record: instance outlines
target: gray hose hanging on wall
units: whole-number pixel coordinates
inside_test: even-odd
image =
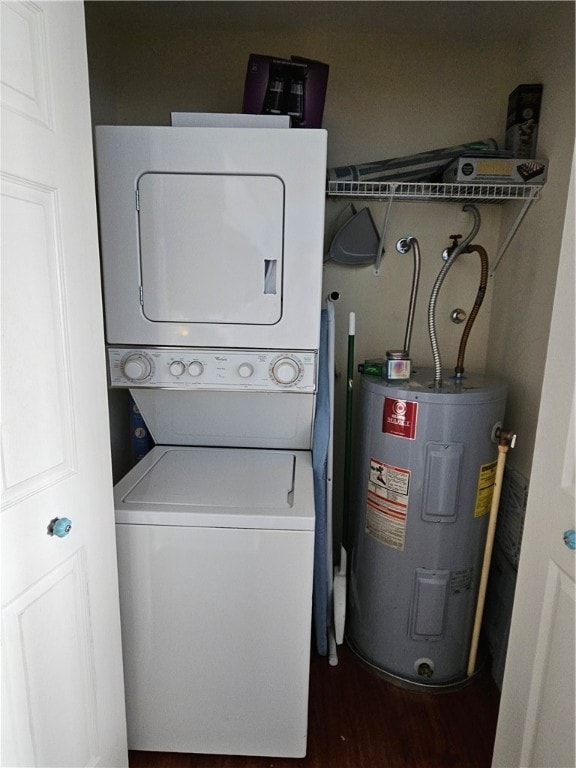
[[[413,235],[399,240],[396,246],[398,252],[403,254],[408,252],[412,248],[414,259],[413,276],[407,322],[404,341],[403,350],[409,357],[415,308],[418,291],[421,267],[421,258],[418,240]]]

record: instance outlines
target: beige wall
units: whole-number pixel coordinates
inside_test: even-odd
[[[331,65],[324,122],[329,134],[329,166],[388,158],[488,137],[503,141],[508,94],[520,82],[543,82],[544,95],[539,154],[551,158],[550,179],[539,202],[534,203],[489,287],[488,294],[469,342],[466,369],[499,374],[511,384],[507,424],[520,438],[510,460],[525,476],[529,474],[574,134],[574,3],[504,2],[400,2],[184,3],[87,3],[87,24],[94,123],[168,124],[170,111],[240,111],[247,60],[251,52],[283,56],[294,54],[319,59]],[[411,352],[417,365],[432,365],[426,323],[426,309],[432,284],[442,264],[441,255],[451,233],[468,233],[472,221],[457,203],[403,203],[393,205],[381,275],[375,276],[371,267],[351,268],[328,263],[324,271],[324,294],[336,290],[342,295],[336,306],[337,323],[336,508],[339,512],[348,312],[357,312],[356,360],[383,355],[387,349],[402,346],[412,271],[411,256],[397,254],[394,243],[402,236],[415,235],[420,243],[424,263]],[[480,268],[474,256],[457,261],[443,286],[438,305],[438,327],[443,363],[454,366],[461,328],[447,320],[453,307],[469,308],[476,293]],[[481,205],[482,225],[476,241],[484,245],[492,258],[520,208],[518,203],[503,206]],[[328,245],[348,202],[328,198],[326,216]],[[382,224],[385,206],[378,202],[371,206],[378,227]]]
[[[574,4],[561,3],[554,10],[553,15],[536,26],[522,48],[520,61],[522,81],[544,83],[543,110],[538,142],[539,153],[550,160],[549,179],[542,192],[541,199],[532,206],[496,273],[489,338],[488,370],[502,376],[509,384],[511,394],[507,411],[508,424],[518,433],[517,446],[510,455],[510,462],[526,476],[530,473],[555,284],[574,144]],[[511,205],[503,221],[504,228],[519,210]]]

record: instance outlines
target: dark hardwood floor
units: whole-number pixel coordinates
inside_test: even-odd
[[[358,662],[346,645],[338,648],[339,665],[330,667],[327,660],[313,655],[311,666],[308,747],[307,757],[301,759],[142,752],[130,751],[130,768],[490,768],[499,702],[499,692],[487,669],[478,674],[467,686],[456,691],[433,693],[406,690],[378,677]]]

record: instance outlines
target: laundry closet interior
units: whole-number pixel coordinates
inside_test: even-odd
[[[171,128],[171,113],[241,113],[248,59],[251,54],[322,61],[330,67],[320,137],[313,152],[305,141],[294,153],[311,152],[307,168],[311,181],[293,179],[303,202],[296,221],[315,230],[307,246],[327,254],[352,209],[368,207],[380,236],[381,263],[352,264],[328,258],[310,279],[304,267],[291,274],[289,236],[265,262],[265,304],[278,300],[267,323],[273,328],[285,312],[297,314],[286,291],[301,293],[306,307],[295,334],[239,333],[238,337],[206,333],[201,345],[217,358],[222,347],[234,348],[233,361],[246,383],[260,365],[275,385],[299,390],[277,394],[297,434],[292,443],[221,442],[227,417],[241,434],[249,436],[265,402],[260,432],[267,432],[269,382],[254,396],[245,425],[238,414],[245,406],[230,393],[217,395],[215,435],[202,444],[212,450],[234,447],[269,449],[261,483],[283,474],[276,451],[308,451],[312,435],[304,437],[313,406],[307,398],[314,389],[316,339],[309,307],[327,308],[334,324],[334,418],[332,486],[333,526],[327,531],[337,564],[341,542],[351,537],[346,473],[361,450],[363,426],[358,403],[361,365],[403,345],[413,269],[412,255],[395,247],[404,238],[417,238],[421,256],[420,297],[414,308],[410,355],[413,367],[433,368],[427,313],[428,298],[454,233],[468,234],[473,222],[468,204],[473,203],[480,219],[476,238],[497,268],[490,277],[466,350],[466,371],[507,385],[505,415],[489,416],[517,433],[518,441],[508,458],[508,472],[518,486],[528,491],[541,389],[574,142],[574,6],[568,2],[84,2],[93,126],[113,126],[107,135],[95,133],[100,176],[101,233],[118,200],[112,199],[109,212],[102,212],[102,197],[111,187],[118,165],[125,162],[132,173],[149,170],[124,157],[119,129],[128,126]],[[435,149],[494,139],[503,148],[509,94],[521,83],[543,84],[537,157],[548,159],[548,178],[535,200],[433,199],[421,196],[366,199],[320,191],[322,222],[309,225],[324,171],[313,166],[320,152],[328,169],[410,156]],[[450,314],[473,306],[478,288],[478,260],[468,257],[455,263],[438,299],[437,329],[447,368],[454,364],[463,327]],[[161,335],[151,341],[108,337],[110,376],[132,371],[131,385],[150,374],[149,366],[205,372],[210,356],[149,354],[129,345],[180,346]],[[117,380],[109,395],[114,481],[120,482],[135,464],[128,381]],[[169,421],[169,437],[158,442],[171,446],[177,429],[206,432],[206,423],[187,422],[177,395],[157,405],[143,386],[140,405],[160,421],[159,431]],[[292,183],[291,168],[272,167],[242,212],[270,205]],[[353,356],[354,402],[349,425],[350,319],[355,319]],[[218,311],[215,322],[250,327],[252,316]],[[210,313],[211,298],[200,287],[194,297],[199,315]],[[233,307],[233,275],[222,276],[224,303]],[[508,626],[514,586],[504,608],[487,603],[486,610],[506,612],[500,626]],[[298,523],[288,523],[304,537],[314,527],[303,511]],[[133,749],[170,751],[168,742],[145,741]],[[220,752],[208,735],[205,750],[179,745],[175,752]],[[157,304],[146,309],[163,324],[171,310]],[[260,754],[289,755],[294,745],[273,745]],[[98,152],[117,143],[103,175]],[[241,474],[234,452],[221,455],[230,472]],[[167,150],[175,165],[163,169],[178,176],[178,144]],[[165,193],[150,179],[149,197],[157,204]],[[277,292],[276,270],[285,277],[283,308]],[[500,688],[506,645],[492,681]],[[232,174],[257,173],[248,163],[232,169]],[[293,557],[310,556],[311,538],[303,551],[294,546]],[[118,285],[123,277],[105,275],[104,286]],[[200,469],[194,483],[201,484],[212,470]],[[251,158],[252,144],[248,139],[239,154]],[[179,294],[178,275],[166,291]],[[221,752],[235,753],[233,737]],[[269,486],[273,507],[277,492],[272,479]],[[247,744],[246,754],[258,754],[258,746]],[[426,656],[419,667],[432,675]],[[144,255],[141,269],[154,270]],[[299,484],[300,463],[291,468]],[[178,457],[172,472],[184,471]],[[307,623],[296,610],[293,621]],[[137,131],[135,144],[147,144]],[[184,436],[181,446],[196,445]],[[296,676],[308,673],[295,665]]]

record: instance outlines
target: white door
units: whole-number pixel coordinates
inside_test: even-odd
[[[574,768],[576,761],[574,734],[575,726],[575,553],[563,540],[564,532],[574,530],[575,475],[574,292],[574,205],[574,172],[573,168],[557,282],[526,518],[495,746],[493,765],[502,768]]]
[[[83,4],[79,2],[1,2],[2,53],[1,113],[2,125],[2,516],[2,766],[106,766],[113,768],[127,765],[127,758],[109,438]],[[47,534],[53,518],[72,520],[71,529],[65,537]]]

